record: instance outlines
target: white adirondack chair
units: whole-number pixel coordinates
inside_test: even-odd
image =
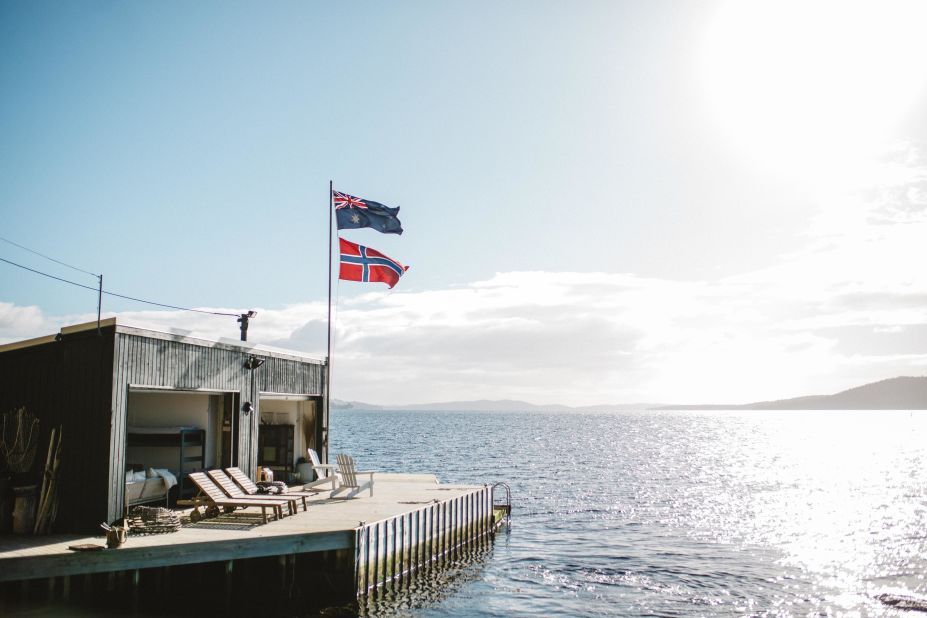
[[[353,457],[343,454],[337,454],[338,475],[340,476],[340,486],[332,491],[331,497],[334,498],[344,491],[350,490],[344,498],[350,498],[355,496],[360,492],[366,489],[370,490],[370,496],[373,497],[374,471],[357,471]],[[358,475],[365,475],[370,478],[363,482],[358,481]]]
[[[339,481],[336,471],[336,466],[332,464],[321,464],[315,449],[308,448],[308,455],[313,469],[316,475],[316,480],[303,485],[303,489],[315,491],[325,485],[330,484],[332,492],[338,487]]]

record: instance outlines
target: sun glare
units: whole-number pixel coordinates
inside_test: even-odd
[[[927,39],[920,31],[927,18],[927,2],[841,2],[788,0],[772,2],[729,2],[720,9],[706,32],[702,53],[704,87],[709,107],[726,137],[753,158],[783,170],[797,171],[810,166],[840,165],[841,159],[865,154],[882,142],[923,92],[927,70]]]

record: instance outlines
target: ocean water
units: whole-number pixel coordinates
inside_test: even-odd
[[[927,598],[927,412],[834,412],[704,411],[566,414],[393,411],[333,411],[331,421],[331,453],[351,452],[365,470],[436,473],[442,482],[483,484],[504,481],[512,488],[513,510],[511,525],[499,532],[493,544],[360,609],[360,613],[376,616],[911,616],[877,599],[882,593]]]

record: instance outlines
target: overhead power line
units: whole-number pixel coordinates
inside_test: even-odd
[[[217,312],[198,309],[181,307],[137,298],[105,290],[101,290],[103,294],[128,300],[160,307],[178,310],[213,315],[233,317],[240,317],[238,313]],[[79,283],[43,272],[11,261],[4,258],[0,257],[1,261],[36,274],[86,289],[97,292],[98,288]],[[58,263],[92,275],[96,277],[100,276],[57,261],[51,258],[46,258]]]
[[[94,277],[99,277],[100,275],[96,273],[93,273],[48,256],[10,240],[0,236],[0,240],[41,257],[79,272],[85,273]]]

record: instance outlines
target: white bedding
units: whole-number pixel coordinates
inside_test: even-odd
[[[166,469],[158,469],[150,468],[148,474],[153,473],[158,476],[164,479],[166,486],[168,491],[174,486],[178,484],[177,478],[170,470]]]

